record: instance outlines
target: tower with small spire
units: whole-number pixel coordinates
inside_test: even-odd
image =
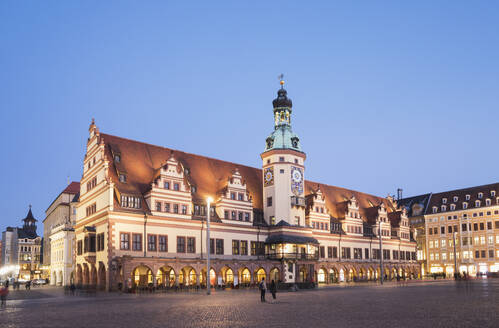
[[[29,205],[29,210],[27,215],[23,220],[23,229],[26,234],[27,235],[31,238],[33,238],[37,236],[36,230],[37,228],[36,223],[37,221],[32,214],[31,205]]]
[[[304,173],[306,156],[301,148],[300,139],[291,129],[292,101],[287,96],[287,92],[284,88],[284,81],[281,74],[280,79],[280,88],[277,93],[277,98],[273,100],[274,131],[266,139],[265,149],[261,156],[263,163],[263,174],[264,216],[267,223],[271,225],[280,224],[281,220],[284,224],[304,226],[305,222]]]

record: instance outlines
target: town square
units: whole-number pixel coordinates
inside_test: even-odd
[[[166,1],[6,1],[0,3],[0,94],[2,157],[0,168],[2,216],[0,220],[0,327],[494,327],[498,326],[499,294],[499,189],[497,139],[497,89],[499,85],[499,35],[499,6],[496,2],[456,3],[451,1],[407,3],[376,1],[354,3],[339,1],[174,2]]]

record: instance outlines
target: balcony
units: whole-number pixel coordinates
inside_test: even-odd
[[[291,197],[291,206],[294,206],[305,207],[305,199],[304,197],[292,196]]]
[[[314,253],[310,254],[297,252],[296,253],[276,252],[270,252],[265,254],[266,258],[272,260],[318,260],[319,258],[319,254],[318,252],[314,254]]]

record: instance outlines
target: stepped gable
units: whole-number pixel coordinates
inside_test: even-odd
[[[184,168],[188,168],[190,173],[186,177],[189,183],[195,185],[198,190],[193,195],[193,199],[203,201],[208,196],[216,196],[226,185],[228,178],[232,176],[233,171],[237,168],[245,181],[253,203],[253,207],[257,209],[263,209],[262,190],[262,173],[261,169],[220,160],[153,145],[111,135],[100,133],[106,145],[106,155],[111,164],[109,174],[119,192],[128,194],[141,196],[151,188],[151,184],[158,175],[159,170],[173,153],[174,158],[180,162]],[[307,195],[314,192],[318,185],[326,198],[326,204],[331,216],[335,218],[344,218],[347,204],[352,195],[356,197],[360,207],[360,212],[363,220],[370,223],[374,223],[378,205],[383,201],[389,213],[394,210],[393,205],[387,199],[351,190],[310,181],[305,181],[305,191]],[[119,163],[114,163],[111,148],[119,152],[122,157]],[[126,172],[128,182],[124,183],[119,181],[118,172]],[[117,199],[114,206],[119,207]],[[145,210],[146,203],[142,202]]]
[[[173,153],[174,158],[181,163],[183,167],[189,169],[187,180],[196,186],[197,191],[193,195],[194,200],[204,200],[209,196],[215,197],[226,186],[228,178],[232,176],[233,171],[237,168],[246,183],[248,191],[252,197],[253,207],[263,209],[262,196],[262,173],[260,169],[188,153],[163,147],[153,145],[101,133],[106,145],[111,145],[105,149],[109,161],[113,163],[110,147],[118,147],[121,155],[120,168],[110,169],[110,176],[120,192],[135,195],[142,195],[150,189],[151,182],[157,177],[158,171]],[[127,183],[121,183],[118,178],[118,170],[125,171],[127,176]]]
[[[378,213],[378,208],[382,201],[386,208],[388,213],[392,212],[396,210],[391,202],[384,198],[356,191],[334,186],[309,181],[305,181],[306,194],[313,192],[317,187],[319,185],[322,192],[325,197],[327,206],[332,217],[339,219],[344,218],[347,210],[348,202],[353,195],[356,199],[359,205],[359,210],[362,220],[371,224],[376,223],[376,217]]]

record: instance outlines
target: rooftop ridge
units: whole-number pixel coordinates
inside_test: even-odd
[[[177,152],[182,153],[200,158],[203,158],[216,161],[248,168],[250,169],[257,170],[261,173],[262,169],[250,166],[229,161],[215,158],[208,156],[196,154],[170,148],[164,146],[156,145],[146,142],[139,141],[124,137],[118,136],[113,135],[101,132],[100,135],[104,137],[106,143],[105,137],[108,136],[112,138],[116,138],[130,142],[158,148],[169,151]],[[317,182],[309,180],[305,180],[306,183],[313,184],[320,184],[326,187],[337,188],[345,191],[346,192],[353,192],[364,195],[376,198],[380,200],[386,200],[385,197],[375,195],[352,189],[350,189],[333,185],[327,183]]]
[[[481,185],[464,188],[456,189],[449,190],[435,193],[433,193],[433,195],[437,195],[454,192],[460,192],[475,189],[485,188],[486,187],[499,185],[499,181],[494,183]],[[499,190],[498,191],[499,193]]]
[[[208,156],[196,154],[184,151],[166,147],[164,146],[156,145],[146,142],[139,141],[128,138],[104,133],[100,133],[101,136],[107,136],[124,140],[144,145],[159,148],[170,151],[182,153],[193,156],[198,157],[200,157],[225,163],[232,164],[252,169],[260,170],[261,171],[263,169],[237,163]]]

